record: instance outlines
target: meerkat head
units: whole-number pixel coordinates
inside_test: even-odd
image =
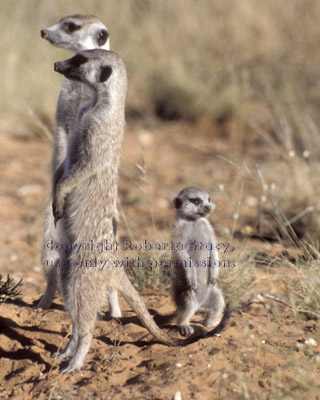
[[[107,82],[112,73],[112,53],[105,50],[88,50],[80,52],[71,58],[64,61],[56,62],[54,66],[55,71],[64,75],[67,79],[84,83],[90,86],[94,86],[94,85]]]
[[[184,189],[174,198],[173,203],[176,210],[176,214],[178,218],[183,218],[189,220],[196,220],[199,218],[205,217],[209,215],[212,209],[212,203],[208,193],[201,189],[193,187],[189,187]]]
[[[71,50],[76,53],[83,50],[92,49],[101,49],[110,50],[110,45],[109,34],[107,29],[101,21],[97,17],[90,15],[72,15],[63,18],[56,24],[51,27],[41,30],[41,37],[49,41],[54,46]]]

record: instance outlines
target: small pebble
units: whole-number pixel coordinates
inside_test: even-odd
[[[182,367],[182,364],[181,363],[177,363],[176,362],[175,367],[180,368]]]
[[[173,397],[173,399],[171,400],[182,400],[181,393],[180,391],[177,391]]]
[[[305,344],[316,347],[317,346],[317,342],[312,338],[308,338],[305,340]]]

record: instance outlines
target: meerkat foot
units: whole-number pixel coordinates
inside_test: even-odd
[[[55,295],[57,285],[48,283],[47,286],[46,290],[44,294],[37,305],[32,308],[36,309],[40,309],[39,308],[46,310],[50,309],[51,306]]]
[[[37,305],[32,308],[37,309],[41,308],[44,309],[48,309],[50,308],[55,295],[57,289],[58,279],[58,272],[56,267],[51,267],[49,270],[48,268],[46,273],[47,277],[47,284],[45,292]]]
[[[85,357],[89,349],[92,337],[92,334],[88,333],[82,337],[80,337],[77,346],[75,353],[72,358],[68,366],[60,372],[66,374],[74,371],[78,371],[81,369],[84,362]]]
[[[205,327],[214,327],[218,326],[222,318],[223,312],[223,310],[218,311],[220,312],[214,313],[208,313],[206,317],[204,319],[202,323]]]
[[[46,310],[50,309],[53,299],[53,295],[52,298],[49,298],[44,295],[43,295],[38,304],[33,307],[33,309],[40,309]]]
[[[190,325],[181,325],[183,326],[179,326],[180,334],[183,336],[190,336],[194,334],[194,328]]]
[[[114,309],[115,308],[110,308],[110,316],[113,318],[121,318],[122,316],[122,314],[119,305],[118,308]]]
[[[75,334],[73,334],[64,350],[63,349],[60,353],[56,353],[55,352],[54,357],[57,357],[57,360],[62,360],[66,358],[71,356],[76,350],[78,342],[78,336]]]
[[[204,326],[209,328],[210,327],[214,327],[218,325],[219,321],[213,318],[207,319],[206,317],[203,322],[203,324]]]

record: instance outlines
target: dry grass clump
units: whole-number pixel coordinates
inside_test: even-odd
[[[272,219],[273,225],[274,238],[283,250],[279,254],[272,257],[266,257],[265,263],[274,267],[269,273],[273,275],[273,279],[279,279],[279,286],[284,294],[284,298],[289,304],[296,315],[305,315],[318,318],[320,317],[320,282],[319,269],[320,263],[319,242],[317,236],[315,241],[312,240],[312,236],[319,232],[318,220],[313,220],[315,212],[315,207],[311,206],[306,207],[310,198],[305,197],[306,203],[303,203],[303,197],[305,193],[301,192],[301,198],[296,195],[291,204],[297,206],[300,212],[296,214],[291,214],[287,210],[283,210],[280,206],[281,200],[274,198],[274,195],[266,186],[265,191],[265,203],[269,201],[268,212]],[[291,198],[286,197],[285,206]],[[302,202],[299,208],[297,201],[299,200]],[[291,213],[296,209],[292,208]],[[308,226],[306,221],[310,221]]]
[[[313,259],[305,260],[301,258],[295,262],[288,262],[286,259],[283,265],[288,267],[287,271],[289,276],[285,281],[286,293],[289,302],[293,308],[297,315],[302,313],[307,316],[312,317],[320,318],[320,279],[319,275],[320,261],[319,259],[315,260]]]
[[[162,250],[164,251],[152,250],[154,251],[136,251],[134,257],[135,263],[126,270],[128,276],[131,281],[138,290],[142,290],[150,287],[163,290],[170,288],[170,271],[172,267],[168,266],[172,257],[169,251]],[[138,257],[140,262],[140,267],[138,267]],[[161,243],[158,240],[157,243]]]
[[[12,299],[20,295],[20,293],[17,289],[22,283],[22,278],[18,283],[14,284],[13,285],[13,280],[8,274],[6,280],[2,281],[2,276],[0,273],[0,305],[5,302],[8,298]]]
[[[240,248],[235,248],[234,252],[230,253],[225,257],[221,257],[221,259],[225,259],[229,261],[230,265],[234,265],[234,267],[221,267],[219,273],[219,286],[222,288],[226,302],[230,307],[232,309],[236,309],[248,302],[249,298],[255,293],[256,289],[255,266],[255,252],[249,249],[238,247]]]
[[[320,152],[320,132],[317,126],[316,119],[312,114],[309,103],[303,105],[295,103],[298,96],[296,91],[292,92],[287,104],[282,102],[273,93],[266,96],[266,125],[257,123],[252,125],[258,136],[268,145],[269,155],[267,162],[261,162],[263,173],[259,170],[259,178],[262,188],[262,197],[266,200],[262,208],[268,212],[272,212],[279,221],[279,229],[283,225],[285,229],[289,226],[295,231],[298,237],[311,241],[317,240],[320,230],[319,206],[320,186],[320,164],[319,160]]]

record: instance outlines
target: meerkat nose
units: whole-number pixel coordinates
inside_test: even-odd
[[[204,208],[205,212],[209,212],[211,210],[211,206],[205,206]]]
[[[42,30],[41,31],[41,37],[43,38],[47,38],[48,34],[48,31],[44,29]]]
[[[57,73],[59,70],[59,64],[60,63],[56,62],[54,64],[54,69]]]

